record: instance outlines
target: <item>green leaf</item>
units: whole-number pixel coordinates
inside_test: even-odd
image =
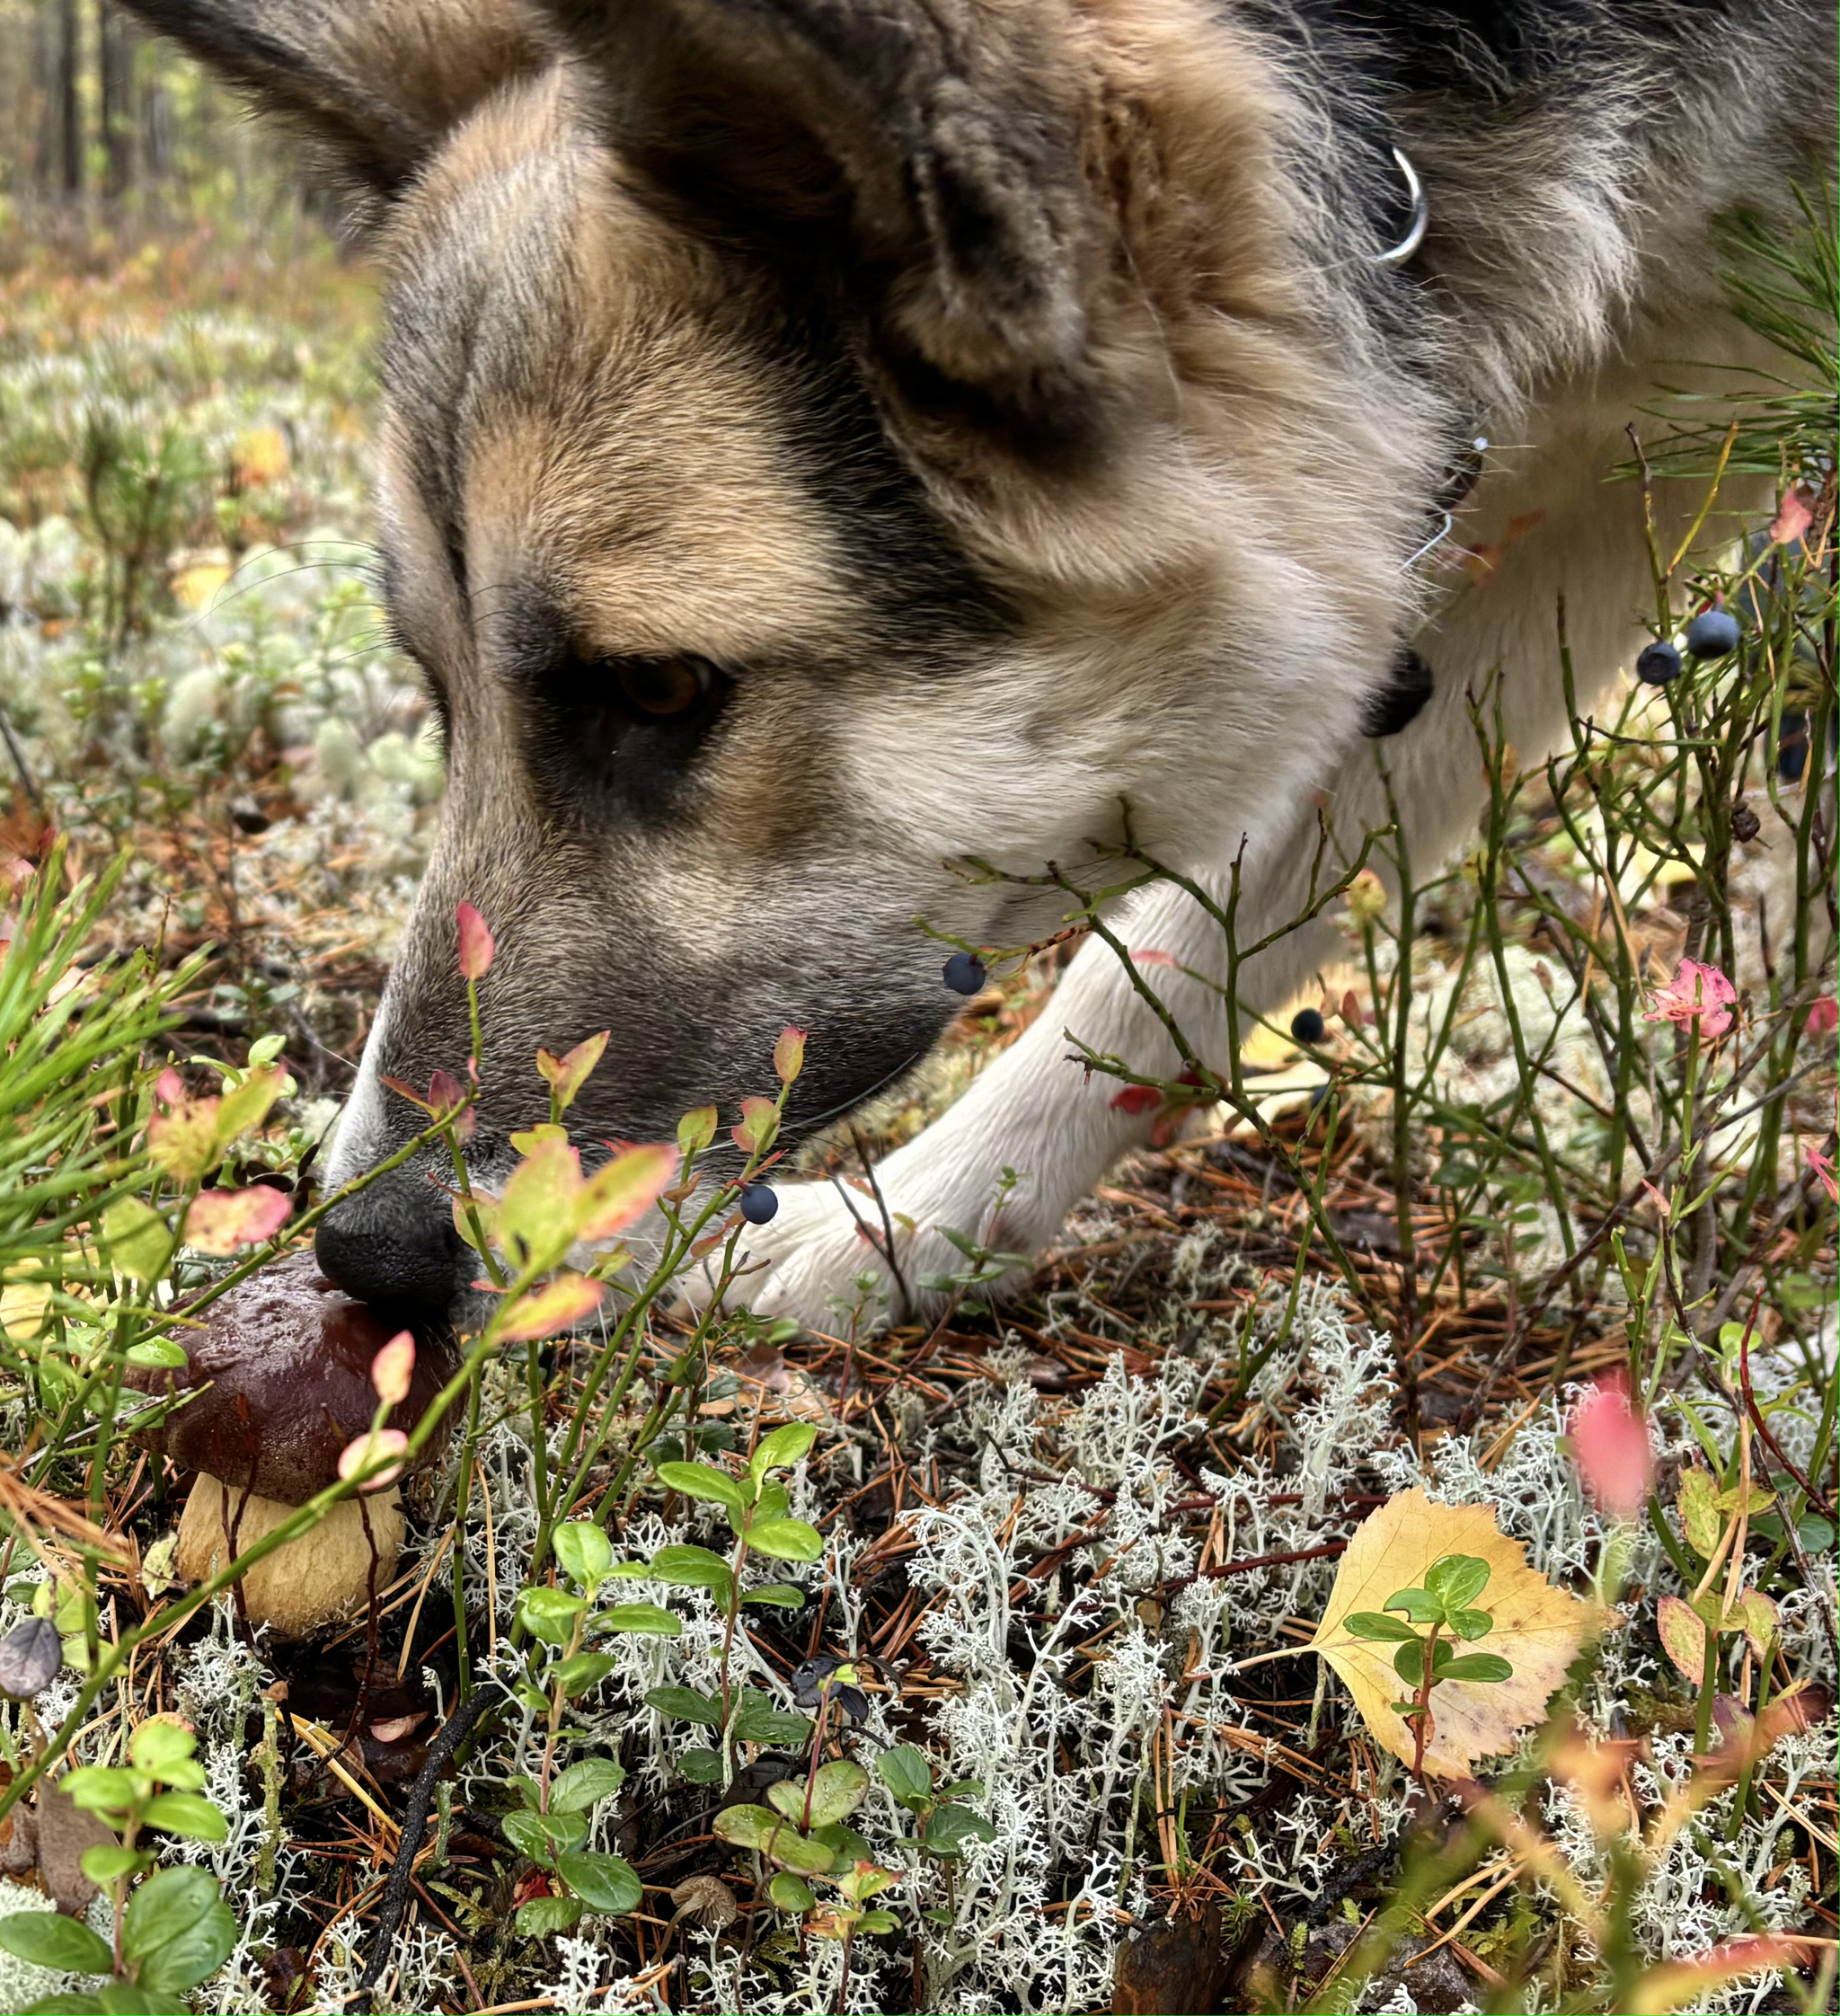
[[[586,1837],[588,1825],[585,1815],[578,1811],[539,1813],[518,1811],[506,1815],[500,1824],[506,1838],[519,1852],[543,1866],[553,1866],[555,1855],[563,1850],[577,1847]]]
[[[719,1503],[739,1515],[745,1512],[748,1500],[741,1484],[724,1471],[702,1463],[664,1462],[656,1466],[658,1478],[668,1489],[682,1495]]]
[[[139,1724],[129,1737],[128,1755],[136,1769],[164,1779],[170,1766],[192,1761],[196,1748],[196,1735],[174,1723],[151,1719]]]
[[[179,1867],[158,1870],[134,1892],[123,1921],[121,1945],[124,1966],[143,1990],[155,1996],[178,1995],[198,1985],[217,1971],[235,1947],[238,1936],[237,1921],[219,1898],[216,1880],[201,1868]]]
[[[575,1584],[591,1592],[606,1576],[613,1564],[613,1549],[606,1534],[595,1524],[577,1521],[560,1525],[552,1537],[552,1546],[558,1561]]]
[[[118,1978],[102,1984],[96,1993],[95,2006],[102,2016],[155,2016],[161,2006],[151,2000],[132,1982]]]
[[[1386,1611],[1402,1610],[1414,1623],[1427,1623],[1442,1622],[1443,1605],[1422,1587],[1410,1587],[1395,1591],[1387,1600],[1384,1607]]]
[[[553,1670],[553,1680],[562,1685],[565,1698],[573,1699],[597,1684],[616,1667],[618,1661],[614,1656],[603,1653],[580,1652],[571,1656],[559,1662]]]
[[[627,1861],[615,1854],[581,1851],[563,1854],[558,1859],[557,1871],[593,1913],[624,1915],[638,1909],[643,1900],[643,1884]]]
[[[101,1766],[83,1766],[66,1772],[59,1781],[59,1787],[77,1807],[100,1815],[125,1813],[132,1807],[136,1795],[133,1774],[125,1770]]]
[[[718,1702],[682,1686],[664,1685],[650,1690],[644,1697],[648,1705],[669,1719],[690,1721],[712,1727],[720,1727],[722,1718],[721,1707]]]
[[[732,1844],[757,1851],[780,1866],[802,1874],[826,1874],[831,1870],[836,1857],[828,1846],[801,1835],[789,1819],[758,1806],[741,1805],[719,1810],[711,1824],[713,1833]]]
[[[788,1584],[768,1584],[745,1592],[742,1598],[743,1604],[763,1604],[795,1610],[804,1608],[808,1599],[805,1592],[796,1586]]]
[[[1722,1526],[1717,1503],[1719,1489],[1712,1473],[1695,1463],[1685,1466],[1680,1473],[1676,1503],[1686,1539],[1702,1559],[1710,1559],[1716,1551]]]
[[[1409,1687],[1416,1689],[1422,1684],[1424,1674],[1424,1641],[1415,1638],[1409,1642],[1401,1644],[1393,1658],[1393,1668]]]
[[[713,1749],[696,1747],[681,1752],[677,1758],[677,1770],[687,1782],[698,1784],[711,1784],[720,1782],[723,1769],[723,1761],[721,1753]]]
[[[750,1470],[756,1487],[769,1469],[794,1466],[808,1455],[816,1439],[817,1430],[814,1425],[805,1422],[792,1422],[780,1427],[761,1439],[750,1458]]]
[[[79,1862],[84,1875],[99,1887],[106,1888],[123,1877],[134,1874],[152,1864],[150,1854],[117,1844],[94,1846],[84,1852]]]
[[[754,1524],[762,1525],[785,1517],[790,1509],[790,1493],[781,1483],[769,1481],[762,1485],[754,1504],[752,1517]]]
[[[895,1915],[884,1908],[878,1907],[862,1913],[858,1919],[856,1929],[860,1934],[882,1934],[897,1930],[898,1922]]]
[[[544,1641],[559,1646],[567,1645],[572,1634],[575,1620],[588,1608],[586,1598],[557,1588],[538,1587],[524,1588],[519,1598],[520,1615],[526,1629]]]
[[[783,1518],[748,1527],[745,1536],[750,1548],[773,1558],[800,1562],[814,1561],[823,1554],[824,1538],[815,1528],[799,1519]]]
[[[108,1207],[102,1221],[103,1238],[111,1265],[124,1276],[147,1284],[159,1279],[173,1245],[172,1231],[162,1216],[143,1200],[130,1196]]]
[[[947,1803],[936,1808],[921,1835],[925,1848],[938,1855],[959,1855],[969,1842],[990,1842],[995,1838],[996,1831],[989,1821],[963,1805]]]
[[[607,1758],[588,1758],[574,1764],[559,1774],[552,1783],[549,1804],[551,1812],[587,1810],[618,1791],[627,1775],[621,1765]]]
[[[1371,1612],[1350,1613],[1343,1621],[1345,1628],[1354,1636],[1362,1640],[1402,1642],[1416,1639],[1418,1634],[1402,1620]]]
[[[647,1601],[615,1605],[592,1620],[596,1629],[615,1633],[652,1635],[673,1638],[680,1636],[683,1622],[675,1613]]]
[[[725,1600],[733,1578],[728,1562],[708,1549],[694,1545],[670,1545],[659,1550],[649,1565],[651,1577],[673,1586],[706,1587],[722,1594]]]
[[[924,1752],[911,1745],[896,1745],[878,1754],[875,1770],[896,1799],[904,1805],[930,1801],[933,1792],[931,1763]]]
[[[801,1878],[788,1871],[782,1871],[772,1879],[767,1887],[768,1899],[779,1909],[796,1914],[802,1914],[815,1907],[817,1898],[809,1887]]]
[[[1438,1679],[1476,1682],[1501,1682],[1511,1678],[1514,1668],[1508,1659],[1493,1653],[1471,1653],[1454,1658],[1438,1674]]]
[[[770,1745],[800,1746],[809,1740],[813,1725],[806,1716],[779,1711],[764,1693],[749,1688],[742,1691],[735,1715],[735,1735],[742,1740]]]
[[[645,1580],[652,1578],[652,1571],[649,1563],[636,1561],[625,1561],[612,1565],[607,1573],[606,1579]]]
[[[158,1338],[144,1340],[129,1347],[124,1355],[125,1362],[133,1366],[155,1369],[181,1369],[189,1365],[190,1359],[182,1346],[169,1339]]]
[[[1488,1635],[1493,1627],[1493,1618],[1490,1613],[1480,1609],[1461,1609],[1451,1614],[1446,1621],[1458,1636],[1468,1642]]]
[[[872,1849],[863,1836],[842,1822],[833,1822],[823,1826],[814,1826],[809,1831],[809,1839],[829,1849],[834,1854],[834,1868],[847,1868],[861,1861],[872,1860]]]
[[[144,1823],[183,1837],[211,1843],[226,1841],[229,1828],[224,1817],[210,1800],[192,1792],[174,1791],[158,1794],[144,1808]]]
[[[1488,1584],[1491,1574],[1490,1564],[1482,1559],[1453,1553],[1440,1558],[1426,1571],[1425,1589],[1442,1605],[1446,1614],[1472,1605]]]
[[[583,1912],[582,1903],[574,1897],[546,1896],[531,1899],[518,1907],[515,1921],[517,1932],[526,1937],[542,1938],[571,1927],[579,1921]]]
[[[870,1782],[867,1770],[853,1761],[842,1760],[822,1764],[811,1781],[810,1824],[814,1826],[823,1826],[846,1818],[862,1802]]]
[[[30,1911],[0,1916],[0,1949],[39,1966],[83,1975],[107,1974],[112,1970],[113,1958],[111,1950],[89,1927],[54,1910],[42,1912]]]

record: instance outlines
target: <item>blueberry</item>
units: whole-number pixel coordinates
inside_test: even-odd
[[[967,997],[975,995],[983,990],[986,978],[986,970],[983,963],[971,952],[961,951],[953,953],[943,965],[944,984],[953,991]]]
[[[1323,1017],[1317,1009],[1306,1007],[1298,1011],[1292,1020],[1289,1031],[1295,1040],[1304,1045],[1314,1045],[1322,1042],[1326,1033],[1326,1025]]]
[[[748,1223],[758,1225],[765,1225],[774,1218],[779,1207],[779,1200],[775,1190],[771,1185],[762,1182],[750,1182],[743,1187],[739,1198],[739,1207],[742,1216]]]
[[[1686,648],[1691,654],[1699,659],[1713,659],[1728,656],[1738,648],[1740,631],[1737,619],[1728,611],[1716,609],[1703,612],[1689,623],[1685,635]]]
[[[1679,653],[1672,644],[1665,641],[1656,641],[1647,646],[1639,655],[1635,668],[1637,676],[1642,683],[1658,686],[1671,683],[1678,675],[1682,668]]]

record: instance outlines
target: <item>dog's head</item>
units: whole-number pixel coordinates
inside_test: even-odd
[[[794,1123],[848,1107],[923,1056],[956,1004],[917,918],[986,944],[1026,941],[1038,920],[1012,887],[954,869],[968,855],[1027,872],[1116,835],[1128,802],[1141,838],[1191,858],[1356,733],[1365,680],[1383,670],[1396,530],[1344,466],[1362,426],[1324,385],[1261,75],[1188,0],[557,0],[529,10],[484,0],[138,0],[139,9],[295,122],[359,189],[389,285],[380,513],[388,610],[444,724],[450,774],[441,833],[341,1128],[332,1176],[351,1176],[411,1137],[420,1117],[381,1083],[458,1070],[470,1048],[454,911],[471,902],[495,930],[475,1160],[488,1180],[544,1104],[532,1056],[609,1028],[613,1042],[575,1109],[583,1138],[662,1136],[687,1107],[761,1090],[775,1031],[791,1021],[812,1032]],[[468,1271],[431,1172],[410,1165],[328,1219],[323,1261],[356,1292],[444,1304]]]

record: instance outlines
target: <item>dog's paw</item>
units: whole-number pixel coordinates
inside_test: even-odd
[[[1058,1208],[1031,1208],[1035,1187],[999,1171],[984,1181],[930,1184],[898,1154],[878,1170],[876,1190],[862,1183],[813,1181],[781,1188],[779,1210],[767,1225],[748,1228],[743,1242],[747,1272],[730,1287],[727,1299],[764,1315],[790,1317],[809,1329],[833,1334],[878,1324],[927,1319],[945,1307],[958,1283],[999,1295],[1026,1278],[1036,1252],[1050,1240],[1062,1215]]]

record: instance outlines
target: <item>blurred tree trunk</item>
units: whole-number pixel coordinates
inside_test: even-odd
[[[54,102],[57,107],[61,193],[73,201],[81,196],[84,184],[83,123],[80,93],[80,24],[76,0],[58,0],[57,72]]]
[[[114,5],[104,4],[100,21],[100,78],[102,133],[106,161],[104,195],[117,203],[133,188],[135,163],[134,80],[137,35],[134,24]]]

